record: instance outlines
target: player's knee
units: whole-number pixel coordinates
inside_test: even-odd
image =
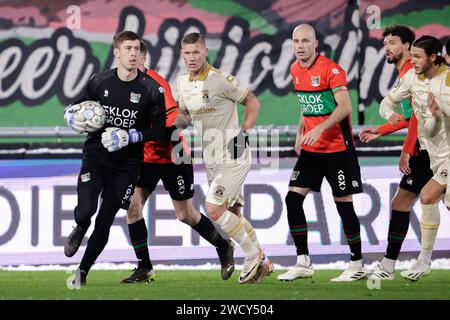
[[[428,205],[433,204],[437,202],[434,195],[428,192],[424,191],[422,191],[420,195],[420,200],[421,204]]]
[[[219,206],[211,204],[207,202],[205,204],[205,209],[208,215],[213,221],[217,221],[225,210],[224,206]]]
[[[176,210],[176,213],[177,219],[186,224],[191,225],[192,215],[189,208],[187,207],[185,208],[184,208]]]

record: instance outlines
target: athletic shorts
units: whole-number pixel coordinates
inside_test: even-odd
[[[399,187],[403,189],[414,193],[419,195],[422,189],[434,175],[430,167],[430,159],[427,150],[420,150],[419,155],[410,157],[409,162],[409,166],[411,170],[411,173],[407,175],[403,175]]]
[[[324,177],[326,178],[331,187],[333,196],[340,197],[360,193],[362,192],[362,184],[359,163],[354,149],[349,149],[344,151],[332,153],[318,153],[302,150],[294,167],[289,184],[290,187],[308,188],[316,192],[320,192],[322,182]]]
[[[228,209],[229,208],[236,204],[244,206],[244,201],[241,195],[242,185],[243,185],[251,166],[251,157],[249,151],[246,156],[242,158],[243,159],[232,164],[220,164],[213,167],[207,167],[206,170],[209,187],[205,201],[219,206],[226,203]]]
[[[436,172],[432,177],[435,180],[441,185],[442,185],[446,188],[448,184],[448,177],[450,166],[450,160],[446,160],[448,161],[443,162],[438,168]]]
[[[138,178],[142,162],[142,158],[128,158],[111,154],[105,154],[101,152],[96,153],[90,152],[84,154],[77,185],[77,192],[86,197],[98,197],[100,191],[103,201],[118,201],[120,208],[127,210],[130,204]],[[89,201],[89,199],[81,199],[80,197],[79,201]]]
[[[194,192],[193,186],[194,180],[193,167],[191,163],[184,163],[177,165],[170,163],[143,163],[139,180],[137,186],[140,187],[149,189],[150,193],[154,191],[159,181],[162,180],[165,189],[169,192],[171,199],[179,201],[182,201],[193,198]]]

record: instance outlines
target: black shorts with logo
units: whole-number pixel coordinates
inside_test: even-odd
[[[83,158],[77,185],[77,191],[79,195],[79,202],[78,206],[83,206],[89,203],[92,203],[91,207],[96,206],[98,197],[100,193],[104,201],[118,202],[120,208],[127,210],[130,204],[138,178],[142,162],[140,157],[129,158],[122,155],[102,152],[85,152]]]
[[[409,175],[403,175],[399,187],[403,189],[414,193],[419,195],[422,189],[434,175],[430,167],[430,159],[427,150],[420,150],[419,155],[410,157],[409,162],[408,161],[411,172]]]
[[[173,200],[182,201],[192,198],[194,194],[193,185],[194,180],[193,167],[191,163],[184,163],[177,165],[170,163],[144,163],[142,167],[141,172],[137,186],[148,189],[152,192],[154,191],[159,181],[162,180],[165,189],[169,192],[170,196]]]
[[[360,193],[362,192],[362,185],[360,169],[355,149],[349,149],[344,151],[332,153],[318,153],[302,150],[294,167],[289,184],[290,187],[294,187],[309,188],[313,191],[319,192],[320,191],[323,178],[325,177],[331,186],[333,196],[340,197]]]

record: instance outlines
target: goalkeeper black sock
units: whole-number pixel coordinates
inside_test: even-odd
[[[200,234],[199,235],[210,243],[217,248],[222,249],[227,249],[229,245],[227,241],[220,235],[218,231],[210,220],[202,214],[199,214],[202,216],[196,226],[191,227]]]
[[[128,224],[130,239],[132,243],[134,251],[136,256],[139,261],[138,268],[152,268],[152,264],[149,255],[147,239],[148,239],[148,233],[144,218],[143,218],[138,221],[132,224]]]
[[[337,210],[341,218],[346,239],[351,251],[351,261],[356,261],[362,259],[361,247],[360,226],[359,220],[354,210],[353,202],[335,202],[336,204]]]
[[[389,225],[388,238],[388,244],[386,253],[385,257],[393,260],[397,260],[403,242],[406,236],[408,230],[410,218],[410,212],[404,212],[400,211],[392,210],[391,217]]]
[[[296,247],[297,255],[308,255],[309,253],[308,249],[307,234],[307,224],[305,214],[303,208],[304,196],[296,192],[289,191],[285,199],[287,207],[288,225],[289,223],[290,233],[294,241]]]

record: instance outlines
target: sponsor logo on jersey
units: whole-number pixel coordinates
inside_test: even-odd
[[[336,75],[340,73],[339,71],[340,70],[336,68],[332,68],[332,73]]]
[[[209,90],[203,90],[202,93],[202,102],[205,103],[209,103]]]
[[[86,172],[88,173],[81,174],[80,179],[81,177],[81,182],[86,182],[90,181],[90,172]]]
[[[299,84],[299,78],[297,77],[295,77],[295,83],[298,84]]]
[[[158,89],[160,92],[161,93],[163,94],[165,92],[164,88],[160,86]]]
[[[104,90],[104,97],[108,97],[109,93],[109,91],[108,90]]]
[[[299,171],[293,171],[291,175],[291,176],[290,180],[293,181],[295,181],[298,177],[299,175]]]
[[[352,181],[352,185],[354,188],[358,188],[359,186],[359,185],[358,181],[354,180]]]
[[[317,87],[320,86],[320,76],[311,76],[311,84],[313,87]]]
[[[206,114],[215,112],[217,110],[213,107],[209,108],[205,108],[203,107],[197,110],[188,111],[192,114],[198,115],[201,114]]]
[[[131,92],[130,95],[130,102],[135,103],[139,103],[140,97],[141,99],[141,94]]]
[[[339,170],[338,173],[338,181],[339,187],[341,190],[345,190],[346,188],[345,176],[343,170]]]

